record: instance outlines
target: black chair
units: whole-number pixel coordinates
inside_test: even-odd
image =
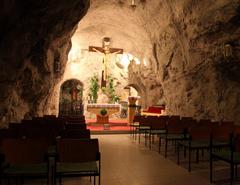
[[[130,125],[130,133],[133,137],[135,139],[136,134],[136,130],[139,126],[141,121],[142,121],[143,118],[144,120],[144,116],[139,115],[135,115],[133,121],[133,123],[130,123],[129,127]]]
[[[240,150],[239,146],[240,142],[240,136],[238,133],[234,138],[234,134],[232,132],[230,135],[229,143],[229,147],[222,150],[214,150],[215,145],[214,142],[214,137],[212,134],[210,141],[210,181],[212,184],[213,180],[213,163],[216,159],[219,160],[229,163],[230,167],[230,184],[232,185],[234,182],[234,167],[236,171],[236,178],[237,176],[237,167],[240,163]]]
[[[205,124],[201,125],[195,126],[189,129],[191,130],[187,131],[189,132],[189,136],[187,140],[179,141],[177,145],[177,155],[178,153],[177,163],[180,164],[180,147],[184,147],[184,158],[185,156],[186,150],[188,150],[188,170],[190,173],[191,169],[191,161],[192,163],[191,155],[192,151],[196,151],[196,161],[198,164],[199,160],[199,150],[202,150],[209,149],[209,144],[211,131],[211,127],[209,125]]]
[[[148,124],[149,122],[150,128],[150,129],[146,131],[149,133],[149,147],[151,150],[152,144],[154,141],[154,137],[155,135],[159,136],[159,145],[160,143],[159,147],[161,144],[161,135],[166,133],[166,125],[168,118],[168,116],[159,116],[161,117],[153,116],[148,116],[147,119]]]

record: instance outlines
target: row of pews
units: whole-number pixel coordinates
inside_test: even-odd
[[[237,166],[240,162],[240,127],[235,125],[233,121],[213,121],[206,119],[196,120],[191,117],[182,117],[177,115],[151,116],[135,115],[134,121],[131,125],[131,133],[134,139],[140,143],[143,134],[144,135],[145,145],[151,149],[156,142],[154,142],[157,135],[158,141],[157,145],[158,149],[158,152],[161,153],[164,147],[164,155],[166,159],[171,148],[177,157],[177,164],[180,165],[182,153],[185,160],[188,160],[188,171],[190,172],[192,167],[193,157],[195,154],[195,162],[199,163],[201,158],[207,153],[207,160],[209,160],[210,174],[210,181],[213,182],[213,175],[214,163],[216,159],[224,161],[228,163],[230,167],[230,184],[232,184],[237,177],[237,173],[234,174],[234,171],[237,171]],[[168,143],[172,144],[170,148]]]
[[[98,184],[100,184],[101,159],[99,149],[99,144],[98,139],[91,139],[90,131],[86,126],[85,117],[59,117],[47,115],[42,117],[35,117],[30,120],[22,120],[21,123],[9,123],[9,127],[6,129],[0,129],[0,181],[7,181],[9,185],[13,181],[22,185],[26,179],[33,178],[47,178],[47,185],[54,185],[58,179],[60,185],[61,185],[63,177],[86,176],[93,177],[94,181],[93,181],[96,185],[96,177],[98,177]]]

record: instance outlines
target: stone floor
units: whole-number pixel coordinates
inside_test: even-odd
[[[154,146],[152,150],[145,146],[143,138],[140,144],[129,135],[119,134],[117,135],[93,135],[94,138],[99,138],[101,154],[102,154],[102,175],[101,184],[104,185],[209,185],[209,163],[206,161],[199,164],[193,164],[191,174],[187,170],[187,162],[182,162],[180,166],[177,165],[176,160],[176,156],[173,152],[169,152],[169,156],[166,160],[162,155],[157,152],[157,146]],[[90,185],[91,183],[88,177],[84,178],[69,178],[63,180],[63,185]],[[220,163],[216,166],[217,170],[214,175],[214,179],[228,179],[228,174],[227,165]],[[47,182],[39,181],[32,182],[34,181],[25,182],[25,184],[44,184]],[[216,185],[221,185],[230,184],[223,180],[220,180]]]

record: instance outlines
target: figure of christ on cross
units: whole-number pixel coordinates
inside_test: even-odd
[[[106,87],[108,75],[108,63],[110,56],[110,54],[123,54],[123,49],[117,48],[110,48],[110,38],[108,37],[104,37],[102,47],[93,46],[89,46],[89,51],[92,52],[99,52],[104,54],[102,70],[102,76],[101,83],[101,87]]]

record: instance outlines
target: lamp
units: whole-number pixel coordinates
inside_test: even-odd
[[[229,44],[225,44],[224,46],[223,55],[224,53],[224,58],[231,58],[233,55],[232,50],[232,46]]]
[[[134,10],[136,7],[135,0],[131,0],[131,5],[130,5]]]

